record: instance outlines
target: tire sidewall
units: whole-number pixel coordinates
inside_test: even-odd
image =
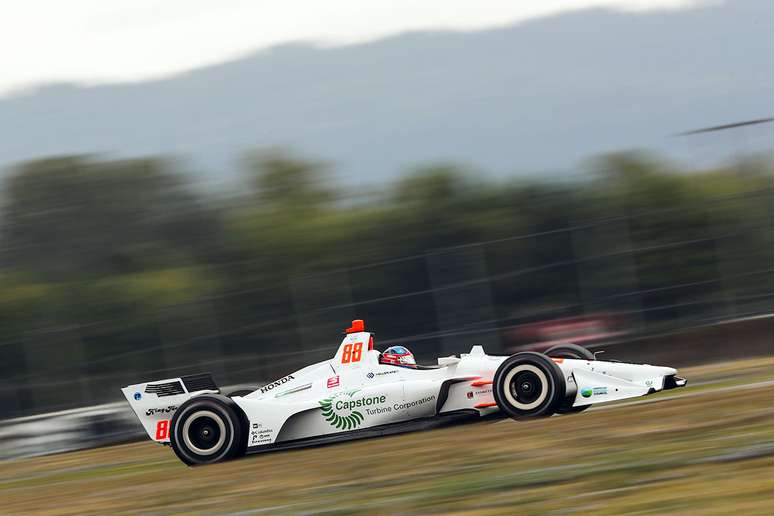
[[[209,464],[233,458],[243,449],[244,433],[241,420],[237,414],[233,402],[229,399],[224,397],[212,395],[199,395],[184,402],[175,413],[171,421],[170,442],[174,451],[180,460],[189,465]],[[223,423],[225,438],[219,449],[213,453],[208,455],[199,454],[188,446],[184,438],[183,433],[186,421],[196,413],[201,411],[210,412],[219,417]]]
[[[595,361],[596,359],[593,353],[589,350],[581,346],[574,344],[563,344],[552,347],[543,353],[551,358],[561,358],[582,360],[591,361]],[[575,395],[569,395],[555,411],[560,414],[573,413],[577,413],[588,409],[592,405],[586,405],[574,407]]]
[[[564,398],[566,387],[564,376],[559,367],[551,360],[542,354],[531,352],[522,352],[514,355],[505,360],[498,368],[493,379],[493,389],[494,397],[498,407],[511,417],[516,419],[531,417],[546,417],[552,415],[561,404]],[[540,379],[542,388],[546,389],[545,395],[539,395],[540,403],[525,409],[514,406],[510,399],[510,383],[516,379],[510,374],[517,369],[533,372],[538,369],[542,374],[535,375]]]

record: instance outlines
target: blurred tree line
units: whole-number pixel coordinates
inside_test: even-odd
[[[174,162],[161,159],[108,160],[92,156],[57,157],[26,163],[10,171],[3,188],[0,312],[0,400],[16,414],[38,407],[54,407],[116,399],[120,385],[208,369],[227,382],[263,379],[288,372],[294,366],[327,357],[339,339],[337,332],[353,317],[363,317],[383,342],[402,341],[426,357],[440,350],[437,331],[449,330],[438,307],[450,299],[464,298],[450,317],[465,329],[486,327],[501,342],[521,322],[574,314],[622,311],[636,329],[771,309],[772,177],[767,161],[748,161],[743,166],[700,171],[681,170],[645,154],[629,153],[606,156],[589,163],[589,173],[564,182],[552,179],[486,180],[471,171],[444,164],[419,168],[390,185],[356,193],[329,182],[327,165],[277,151],[249,156],[240,190],[226,194],[199,190]]]

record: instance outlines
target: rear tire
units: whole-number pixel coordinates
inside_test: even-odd
[[[180,460],[190,466],[212,463],[232,459],[243,454],[246,446],[246,432],[243,420],[235,403],[225,396],[205,394],[189,399],[181,405],[172,418],[170,439],[173,450]]]
[[[532,352],[522,352],[514,355],[505,360],[499,367],[494,375],[493,384],[494,398],[499,408],[513,419],[521,419],[531,417],[547,417],[553,414],[562,403],[565,397],[566,385],[563,373],[557,365],[543,354]]]
[[[563,344],[552,347],[545,351],[544,354],[552,358],[561,358],[576,359],[594,361],[595,357],[593,353],[587,349],[578,345],[569,343],[567,344]]]
[[[555,346],[545,351],[545,354],[551,358],[562,358],[582,360],[592,361],[596,360],[594,354],[589,350],[578,345],[569,343]],[[557,408],[556,412],[561,414],[581,412],[591,407],[587,405],[577,407],[573,407],[575,396],[571,395],[566,397],[562,404]]]
[[[255,390],[243,389],[239,389],[241,390],[236,390],[227,394],[227,397],[231,398],[234,397],[242,397],[252,393]]]

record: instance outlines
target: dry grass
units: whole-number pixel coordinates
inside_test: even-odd
[[[774,386],[735,390],[726,386],[774,378],[774,358],[684,370],[691,380],[723,382],[698,386],[696,395],[643,404],[626,404],[606,410],[590,410],[581,414],[526,422],[502,420],[296,451],[265,454],[230,463],[190,469],[178,462],[170,450],[147,442],[25,460],[0,462],[0,510],[11,513],[83,514],[88,513],[300,513],[313,514],[454,512],[484,514],[571,512],[607,514],[675,512],[701,514],[767,514],[774,508]]]

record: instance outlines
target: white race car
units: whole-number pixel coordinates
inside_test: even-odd
[[[474,346],[468,354],[438,358],[437,365],[423,366],[382,363],[380,352],[374,349],[372,335],[366,331],[362,319],[352,323],[333,358],[308,366],[252,391],[243,391],[222,395],[209,374],[193,375],[126,386],[122,391],[151,439],[171,446],[181,461],[189,465],[213,463],[251,453],[390,434],[466,419],[503,415],[518,419],[581,411],[593,404],[640,396],[685,385],[687,380],[677,377],[674,368],[598,360],[585,348],[569,344],[557,346],[543,353],[523,352],[508,356],[488,356],[480,346]]]

